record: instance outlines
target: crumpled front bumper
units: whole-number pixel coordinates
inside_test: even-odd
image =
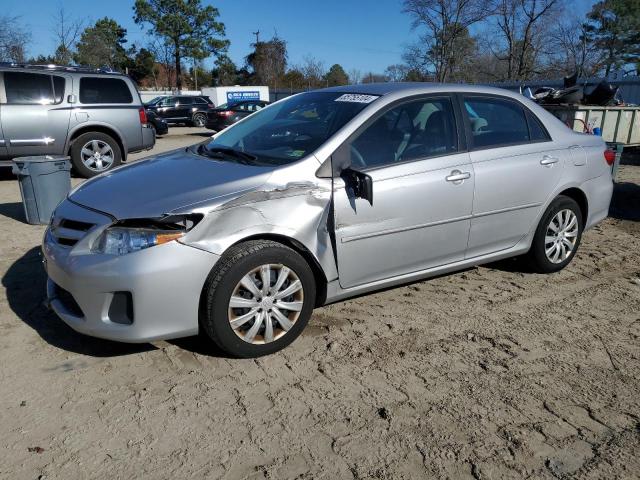
[[[90,252],[88,243],[99,234],[107,225],[98,225],[89,230],[84,238],[71,247],[60,243],[58,236],[62,229],[56,230],[54,218],[54,227],[47,228],[42,247],[45,266],[48,275],[47,294],[49,304],[59,317],[76,331],[93,336],[125,342],[144,342],[192,335],[198,333],[198,312],[201,292],[207,277],[219,256],[175,241],[122,256],[103,255]],[[67,201],[56,210],[63,215],[77,214],[81,208]],[[76,216],[74,220],[84,221]]]

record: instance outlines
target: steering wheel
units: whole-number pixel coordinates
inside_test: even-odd
[[[352,160],[354,157],[355,161],[355,164],[360,167],[364,168],[368,167],[363,157],[360,152],[354,147],[353,143],[350,147],[350,148],[352,155]]]

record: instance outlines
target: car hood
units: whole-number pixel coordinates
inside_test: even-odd
[[[266,182],[275,167],[259,167],[243,165],[233,161],[222,161],[198,155],[189,150],[182,149],[125,166],[86,181],[70,194],[70,200],[80,205],[109,214],[117,219],[148,218],[156,218],[178,209],[185,210],[189,205],[198,204],[220,197],[230,197],[257,188]]]

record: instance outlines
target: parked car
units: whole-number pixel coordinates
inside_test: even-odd
[[[270,103],[266,101],[253,100],[249,101],[243,101],[235,103],[227,103],[213,109],[209,110],[206,126],[209,129],[219,131],[260,110]]]
[[[63,320],[79,332],[129,343],[192,335],[202,330],[225,351],[242,358],[272,353],[291,343],[303,330],[315,307],[369,292],[509,257],[524,256],[537,272],[554,273],[569,265],[579,246],[582,233],[607,217],[613,187],[611,169],[614,157],[600,137],[574,133],[551,114],[521,95],[494,88],[460,85],[382,83],[331,88],[299,94],[273,104],[216,135],[209,142],[139,162],[77,187],[55,212],[43,242],[50,305]]]
[[[123,74],[71,67],[30,66],[24,65],[0,64],[0,166],[11,166],[11,158],[45,154],[70,155],[74,170],[83,177],[91,177],[109,170],[126,161],[126,154],[152,148],[155,142],[154,133],[147,123],[146,114],[136,87],[130,78]]]
[[[156,113],[158,117],[163,119],[170,124],[176,124],[180,123],[187,124],[197,127],[204,127],[207,121],[207,113],[211,109],[215,107],[208,97],[200,96],[182,96],[168,96],[159,98],[156,102],[146,104],[147,109]]]
[[[146,112],[147,116],[147,120],[149,124],[154,130],[156,136],[160,135],[164,135],[168,133],[168,125],[164,119],[158,117],[155,111],[147,109]]]

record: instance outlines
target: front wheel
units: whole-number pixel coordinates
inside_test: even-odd
[[[234,356],[247,358],[260,356],[276,352],[287,346],[298,337],[308,322],[314,306],[316,289],[314,275],[306,261],[295,251],[279,243],[265,240],[255,240],[236,245],[223,255],[210,274],[204,288],[201,310],[201,326],[208,335],[221,349]]]
[[[582,232],[584,228],[581,209],[577,202],[571,198],[561,195],[554,200],[544,214],[537,228],[529,255],[529,262],[534,269],[541,273],[551,273],[561,270],[571,262],[580,244]]]

